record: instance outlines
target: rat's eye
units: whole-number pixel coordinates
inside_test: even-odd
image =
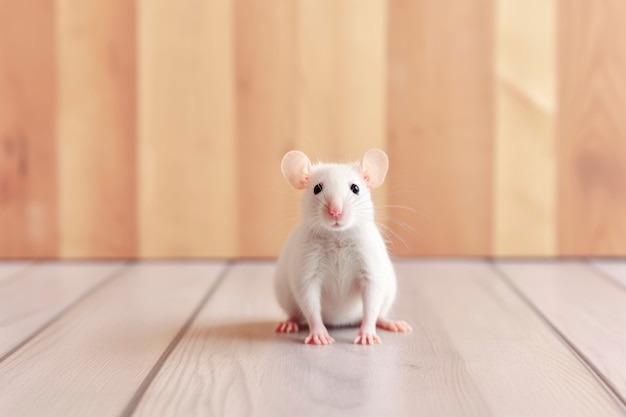
[[[359,188],[356,184],[352,184],[350,188],[353,193],[357,195],[359,194]]]
[[[313,190],[313,191],[315,195],[319,194],[322,191],[323,187],[321,183],[316,185],[315,186]]]

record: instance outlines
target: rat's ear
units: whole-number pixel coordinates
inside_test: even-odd
[[[376,188],[383,184],[389,165],[389,161],[385,152],[379,149],[371,149],[366,152],[362,159],[360,167],[362,175],[369,188]]]
[[[290,185],[296,189],[304,189],[308,184],[311,171],[311,164],[309,158],[304,153],[294,150],[286,153],[283,158],[281,164],[281,170],[285,178]]]

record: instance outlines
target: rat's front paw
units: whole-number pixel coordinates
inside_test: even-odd
[[[364,332],[360,332],[359,334],[354,341],[354,344],[369,345],[380,343],[382,343],[380,339],[376,333]]]
[[[323,331],[319,332],[311,332],[305,340],[305,344],[322,345],[328,345],[333,343],[334,339],[329,335],[327,331]]]

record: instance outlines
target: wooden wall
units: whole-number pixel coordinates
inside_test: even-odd
[[[159,258],[275,256],[298,215],[298,193],[289,189],[278,168],[283,153],[296,147],[316,159],[356,159],[371,146],[387,149],[392,164],[386,185],[375,193],[382,221],[396,232],[390,234],[393,253],[403,256],[545,256],[626,255],[626,37],[626,3],[619,0],[191,0],[0,0],[0,258]]]

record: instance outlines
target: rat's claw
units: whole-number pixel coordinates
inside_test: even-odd
[[[305,344],[322,345],[328,345],[332,344],[335,340],[327,333],[310,333],[305,340]]]
[[[295,321],[287,320],[289,321],[282,322],[278,324],[275,331],[279,333],[293,333],[298,332],[299,328],[298,329],[298,325]]]
[[[396,321],[395,324],[397,328],[397,331],[402,332],[408,332],[412,331],[412,328],[407,322],[403,321]]]
[[[375,344],[382,343],[380,339],[377,334],[373,333],[363,333],[358,335],[354,341],[354,344],[369,345]]]
[[[385,330],[393,332],[408,332],[412,331],[412,327],[406,322],[401,320],[399,321],[394,321],[380,318],[377,322],[376,326]]]

